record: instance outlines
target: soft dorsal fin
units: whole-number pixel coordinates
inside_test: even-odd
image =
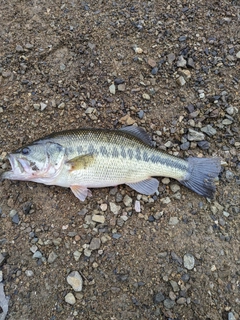
[[[85,169],[90,165],[91,165],[94,160],[94,156],[91,154],[87,154],[85,155],[81,155],[67,161],[66,164],[70,166],[69,170],[71,171]]]
[[[134,126],[129,126],[119,129],[121,131],[126,132],[139,139],[150,146],[153,146],[152,139],[150,137],[143,128],[138,127]]]

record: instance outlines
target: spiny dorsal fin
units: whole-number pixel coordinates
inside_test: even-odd
[[[150,137],[143,128],[138,127],[134,126],[129,126],[119,129],[121,131],[126,132],[139,139],[150,146],[153,146],[152,139]]]
[[[94,159],[94,155],[90,154],[85,154],[87,155],[81,155],[67,161],[66,164],[70,166],[70,171],[85,169],[90,165],[93,163]]]

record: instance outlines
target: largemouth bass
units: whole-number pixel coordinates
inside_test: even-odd
[[[200,158],[190,157],[185,160],[160,151],[153,147],[151,139],[143,129],[132,126],[118,130],[98,129],[79,129],[54,133],[33,142],[7,155],[13,170],[2,173],[2,179],[32,181],[56,186],[69,187],[77,198],[83,201],[92,194],[88,188],[99,188],[126,184],[141,194],[150,195],[158,191],[159,181],[154,176],[162,176],[176,179],[182,184],[199,194],[206,197],[212,198],[215,191],[214,179],[218,176],[221,168],[219,158]]]

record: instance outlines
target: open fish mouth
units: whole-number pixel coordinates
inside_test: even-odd
[[[7,157],[11,167],[11,170],[4,172],[1,177],[1,180],[7,179],[26,180],[31,176],[32,172],[32,170],[28,161],[29,160],[17,158],[14,154],[9,154]]]

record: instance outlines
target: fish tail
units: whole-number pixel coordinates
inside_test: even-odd
[[[215,186],[214,181],[218,176],[220,172],[221,168],[221,162],[220,158],[201,158],[191,157],[187,159],[188,165],[188,171],[185,179],[181,180],[180,183],[189,188],[195,192],[205,197],[213,198],[215,191]]]

